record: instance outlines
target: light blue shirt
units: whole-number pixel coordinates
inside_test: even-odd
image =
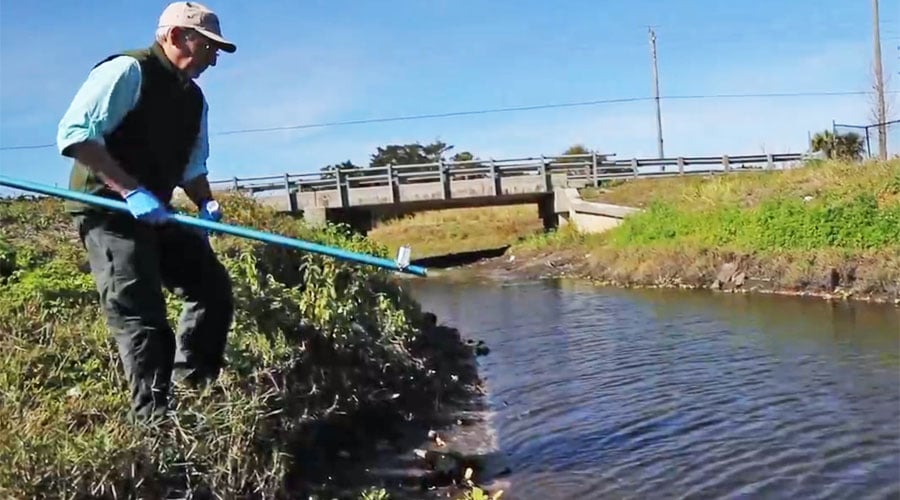
[[[139,101],[141,87],[141,69],[137,60],[129,56],[119,56],[94,68],[80,88],[59,123],[57,133],[57,147],[60,153],[71,145],[87,140],[92,140],[105,145],[104,135],[115,129]],[[204,97],[199,135],[181,182],[182,187],[193,178],[208,173],[206,163],[209,152],[207,125],[208,106]]]

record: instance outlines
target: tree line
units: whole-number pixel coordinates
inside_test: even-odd
[[[377,147],[376,151],[370,155],[368,165],[357,165],[348,159],[340,163],[330,164],[321,168],[322,178],[334,178],[334,171],[338,169],[342,170],[346,176],[354,176],[353,170],[360,170],[364,168],[381,167],[392,165],[403,165],[432,164],[441,161],[465,162],[474,167],[480,166],[482,160],[470,151],[466,150],[453,153],[451,157],[447,155],[456,147],[439,140],[425,144],[417,142],[405,144],[391,144]],[[590,154],[594,152],[581,144],[576,144],[567,148],[561,155]],[[560,161],[580,161],[576,159],[560,159]]]
[[[391,144],[380,146],[371,154],[367,165],[358,165],[349,160],[321,167],[322,179],[334,178],[334,171],[338,169],[345,171],[345,175],[350,177],[357,175],[352,171],[370,167],[382,167],[390,165],[403,165],[432,164],[441,161],[465,162],[474,167],[482,166],[481,159],[471,151],[465,150],[448,155],[456,146],[438,140],[425,144],[418,142],[403,144]],[[828,158],[854,161],[862,159],[866,150],[865,139],[855,132],[835,133],[830,130],[825,130],[815,134],[811,139],[809,147],[812,152],[820,152]],[[574,144],[561,153],[561,156],[570,155],[587,155],[597,152],[588,148],[582,144]],[[584,160],[576,158],[558,158],[557,162],[578,162]],[[601,162],[607,158],[601,154],[598,158]]]

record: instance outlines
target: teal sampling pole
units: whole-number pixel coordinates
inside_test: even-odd
[[[182,214],[172,213],[168,219],[182,224],[233,235],[240,237],[331,256],[340,259],[367,264],[423,277],[427,275],[427,270],[419,266],[407,265],[387,259],[365,254],[344,250],[339,248],[296,239],[239,226],[206,220]],[[128,207],[125,202],[98,196],[11,178],[0,174],[0,185],[36,192],[129,213]]]

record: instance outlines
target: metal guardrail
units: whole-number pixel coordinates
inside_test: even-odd
[[[447,183],[456,180],[508,178],[518,176],[543,176],[548,177],[565,176],[566,181],[595,186],[603,180],[740,172],[788,168],[808,157],[800,153],[747,155],[630,159],[609,160],[613,155],[596,153],[586,154],[461,161],[442,161],[431,163],[345,169],[304,173],[214,180],[210,182],[213,189],[237,190],[252,193],[281,190],[293,193],[324,190],[347,190],[356,187],[372,187],[434,182]]]

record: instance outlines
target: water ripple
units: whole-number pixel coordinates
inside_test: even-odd
[[[900,314],[884,308],[862,306],[861,310],[828,309],[817,301],[783,302],[692,294],[651,294],[573,290],[546,284],[500,287],[429,284],[416,288],[417,298],[446,322],[487,341],[493,351],[483,362],[501,446],[511,462],[513,488],[503,498],[575,499],[588,498],[899,498],[900,490],[900,365],[883,353],[900,351]]]

